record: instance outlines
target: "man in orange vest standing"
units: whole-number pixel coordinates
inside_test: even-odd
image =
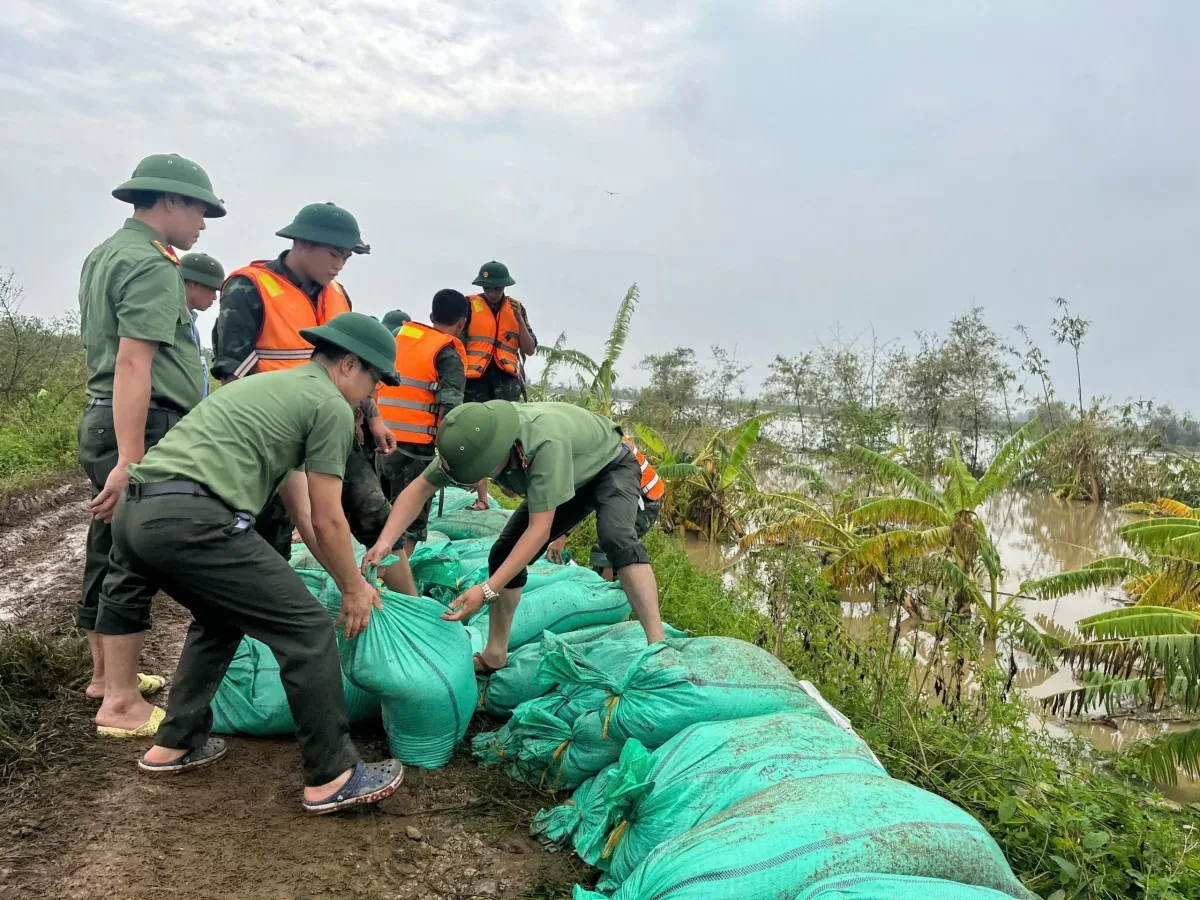
[[[465,386],[465,349],[459,337],[469,316],[469,303],[461,292],[444,288],[433,296],[429,325],[409,320],[397,328],[395,365],[400,377],[400,385],[380,387],[376,399],[381,415],[397,442],[396,452],[380,458],[379,470],[385,496],[392,501],[427,468],[435,456],[434,439],[439,425],[448,412],[462,403]],[[411,556],[416,544],[426,539],[431,499],[406,529],[404,537],[406,555]],[[415,595],[416,589],[407,566],[399,565],[398,591]]]
[[[314,203],[302,208],[291,223],[275,233],[294,242],[274,260],[256,261],[231,273],[222,288],[220,312],[213,334],[213,376],[222,383],[259,373],[300,367],[309,360],[313,348],[300,331],[322,326],[339,314],[351,310],[350,298],[336,279],[351,255],[370,253],[370,247],[362,241],[358,222],[350,212],[332,203]],[[373,456],[375,446],[369,440],[354,443],[347,465],[343,487],[343,507],[354,537],[369,547],[377,537],[391,511],[374,471]],[[256,530],[286,558],[290,553],[293,524],[278,495],[262,512],[255,524]],[[384,423],[374,402],[369,399],[360,408],[356,425],[366,424],[383,454],[392,452],[396,441]],[[295,523],[307,545],[311,537],[308,522]]]
[[[467,386],[465,394],[465,402],[483,402],[498,399],[515,402],[521,399],[524,387],[522,357],[532,356],[537,350],[537,340],[529,325],[526,312],[521,302],[506,295],[505,288],[516,284],[505,265],[495,260],[482,265],[477,277],[472,283],[482,289],[481,293],[469,296],[470,316],[465,337]],[[487,478],[476,484],[477,500],[470,508],[480,510],[488,508]]]

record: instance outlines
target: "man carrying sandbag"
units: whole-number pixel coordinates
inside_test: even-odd
[[[553,539],[569,531],[594,510],[599,544],[616,572],[650,644],[664,640],[655,579],[646,552],[636,533],[642,475],[636,456],[615,423],[574,405],[556,402],[521,404],[496,399],[485,403],[467,403],[448,413],[436,436],[437,456],[424,473],[399,495],[379,542],[366,553],[363,568],[380,563],[437,490],[451,484],[469,488],[486,477],[525,499],[504,528],[489,554],[489,579],[459,595],[443,618],[464,621],[490,604],[488,641],[482,653],[475,656],[475,671],[485,676],[506,666],[509,630],[527,578],[527,565],[541,555]]]
[[[253,527],[254,518],[282,488],[287,510],[315,536],[309,548],[343,593],[338,623],[352,639],[366,628],[373,610],[383,607],[377,591],[358,572],[341,501],[346,462],[354,436],[354,409],[374,393],[380,381],[395,385],[394,338],[384,326],[365,315],[348,312],[300,333],[313,347],[311,362],[232,383],[211,395],[130,470],[130,484],[114,515],[110,571],[101,594],[96,629],[103,634],[121,635],[149,629],[150,599],[159,588],[186,607],[193,616],[165,712],[141,701],[148,728],[157,729],[157,743],[138,761],[141,772],[171,774],[212,765],[226,754],[225,741],[210,736],[213,697],[244,635],[266,643],[280,663],[280,676],[296,726],[304,773],[303,807],[311,813],[326,813],[388,797],[402,780],[404,768],[396,760],[364,765],[351,742],[333,622],[293,569]],[[288,478],[300,467],[308,474],[305,480]],[[132,674],[111,686],[132,683]],[[303,483],[308,496],[295,496]]]

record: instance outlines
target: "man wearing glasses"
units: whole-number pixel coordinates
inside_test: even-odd
[[[223,286],[218,320],[213,332],[213,376],[223,384],[254,374],[293,368],[306,363],[313,349],[300,332],[322,325],[351,308],[350,298],[336,279],[351,256],[370,253],[370,246],[363,242],[356,217],[333,203],[313,203],[302,208],[291,223],[275,233],[293,243],[274,260],[257,261],[233,272]],[[395,437],[385,425],[373,400],[368,397],[356,411],[356,440],[347,461],[342,504],[354,536],[368,547],[376,541],[390,510],[374,470],[374,451],[390,454],[396,446]],[[294,523],[278,499],[265,509],[256,524],[257,531],[285,557],[289,557]],[[303,541],[308,544],[303,522],[295,522]]]
[[[435,442],[438,457],[397,498],[383,533],[364,558],[364,570],[392,553],[392,548],[437,490],[450,484],[468,487],[489,476],[504,488],[524,498],[489,553],[489,579],[459,595],[443,618],[454,621],[467,620],[485,604],[491,605],[488,641],[482,653],[475,656],[476,672],[485,676],[507,665],[507,646],[512,620],[528,576],[527,565],[541,555],[552,540],[570,531],[591,513],[596,512],[598,542],[621,583],[650,644],[664,640],[655,577],[635,528],[642,497],[642,473],[635,453],[614,422],[571,404],[553,402],[521,404],[496,399],[485,403],[467,403],[452,410],[441,423]]]

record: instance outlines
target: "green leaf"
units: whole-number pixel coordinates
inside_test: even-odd
[[[1010,797],[1000,801],[998,812],[998,819],[1001,824],[1009,822],[1014,816],[1017,810],[1017,799]]]
[[[1083,848],[1089,850],[1096,850],[1105,845],[1109,840],[1109,835],[1104,832],[1091,832],[1084,835],[1080,842]]]
[[[939,506],[943,505],[942,499],[930,485],[916,474],[891,458],[861,446],[854,446],[845,451],[850,458],[868,470],[880,481],[902,484],[914,496],[928,503]]]
[[[1077,881],[1079,873],[1077,866],[1068,860],[1058,855],[1051,855],[1050,857],[1059,867],[1064,876],[1073,881]]]
[[[1056,891],[1047,898],[1047,900],[1066,900],[1066,891],[1059,889],[1061,890]]]

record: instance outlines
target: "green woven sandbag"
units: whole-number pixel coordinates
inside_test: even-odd
[[[492,715],[507,716],[521,703],[549,693],[555,685],[536,680],[535,674],[544,652],[543,642],[534,640],[509,652],[507,667],[498,671],[483,682],[480,698],[480,707]],[[571,631],[558,635],[562,640],[583,653],[596,665],[612,672],[626,668],[639,651],[646,647],[645,632],[637,621],[625,621],[610,625],[600,625]],[[667,637],[682,638],[686,634],[664,623]]]
[[[453,540],[479,538],[496,539],[507,523],[512,514],[510,510],[495,508],[484,510],[462,509],[454,511],[447,510],[440,516],[430,516],[429,527],[445,534]],[[436,512],[436,498],[433,508]]]
[[[828,722],[828,716],[781,662],[762,648],[731,638],[713,637],[669,640],[655,644],[640,652],[624,671],[606,671],[552,634],[543,636],[546,649],[536,675],[541,680],[565,685],[586,684],[604,690],[610,695],[605,704],[606,737],[620,744],[632,737],[651,749],[658,747],[687,727],[705,721],[724,721],[787,711],[807,714]]]
[[[381,697],[383,720],[393,754],[406,764],[426,768],[437,768],[447,763],[463,737],[476,704],[477,696],[470,641],[462,624],[443,620],[444,607],[432,598],[407,596],[384,590],[381,595],[384,609],[373,611],[367,630],[352,640],[338,637],[343,669],[354,684]]]
[[[249,637],[244,637],[212,701],[213,732],[224,734],[243,734],[260,736],[292,734],[296,728],[280,677],[278,663],[267,646]],[[360,689],[343,676],[343,687],[348,715],[352,724],[378,719],[380,713],[379,698]]]
[[[540,638],[544,632],[558,634],[598,625],[609,625],[628,620],[632,610],[620,584],[607,582],[595,572],[578,566],[553,566],[553,571],[543,576],[532,573],[514,617],[509,638],[509,649],[513,650]],[[471,628],[486,634],[489,616],[486,608],[469,621]]]
[[[910,784],[884,776],[849,774],[794,778],[758,792],[690,830],[658,845],[612,895],[575,888],[574,900],[595,900],[608,895],[614,900],[708,900],[715,897],[733,897],[739,900],[771,900],[799,895],[823,879],[854,873],[915,876],[956,881],[992,889],[1021,900],[1032,897],[1011,871],[995,841],[973,817],[947,801]]]
[[[530,830],[531,835],[552,850],[571,846],[577,834],[591,822],[603,820],[605,807],[605,791],[610,775],[616,770],[616,765],[610,765],[594,776],[583,782],[567,801],[554,807],[543,809],[534,815]]]
[[[604,736],[604,721],[599,710],[580,711],[571,707],[571,698],[555,693],[522,704],[514,710],[512,718],[498,731],[476,735],[472,745],[474,755],[482,766],[500,765],[510,777],[545,789],[556,790],[571,790],[618,759],[620,746]],[[601,701],[603,695],[596,691],[588,691],[585,706]]]
[[[838,876],[818,882],[795,900],[914,900],[1008,900],[1012,895],[987,888],[961,884],[946,880],[892,875],[851,874]]]
[[[461,567],[461,561],[453,543],[444,535],[434,532],[429,534],[427,540],[417,545],[409,561],[418,594],[433,597],[444,605],[449,605],[460,593],[458,586]]]
[[[605,802],[598,818],[585,816],[573,840],[580,858],[608,872],[603,884],[619,885],[658,844],[684,832],[759,791],[788,779],[833,774],[886,775],[863,740],[822,719],[805,714],[780,713],[725,722],[702,723],[685,729],[652,753],[636,740],[625,742],[619,761],[607,779]]]

